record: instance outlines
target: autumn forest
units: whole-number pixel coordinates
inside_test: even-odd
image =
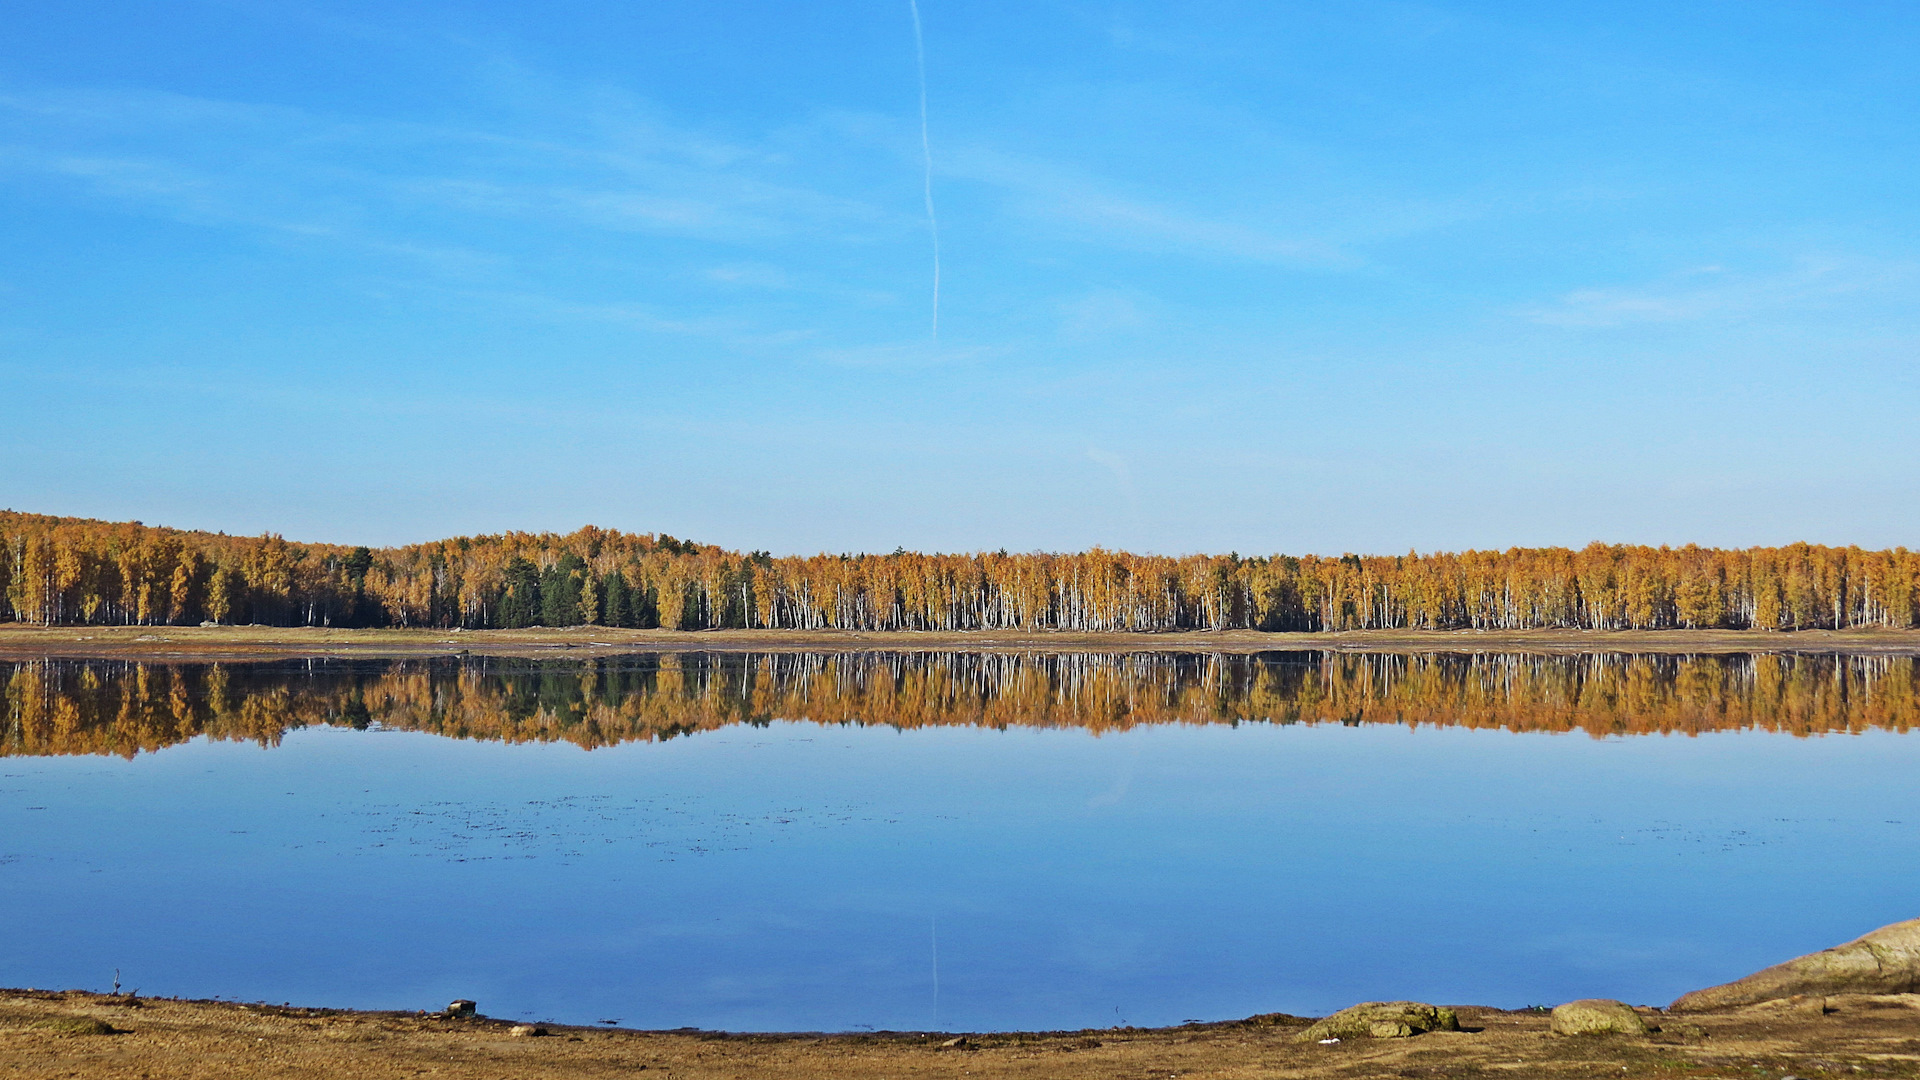
[[[712,628],[919,630],[1023,629],[1083,631],[1437,629],[1794,629],[1916,626],[1920,552],[1798,545],[1738,550],[1607,545],[1377,556],[1140,555],[1097,549],[1077,553],[869,554],[784,557],[732,551],[667,536],[585,528],[566,534],[515,532],[377,549],[211,533],[0,511],[0,618],[39,624],[259,624],[281,626],[502,628],[591,625],[692,630]]]

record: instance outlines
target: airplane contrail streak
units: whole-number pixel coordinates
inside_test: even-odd
[[[938,222],[934,205],[932,187],[932,168],[927,109],[927,85],[923,33],[917,0],[909,0],[914,31],[919,89],[919,108],[920,130],[923,155],[923,194],[932,243],[933,267],[932,311],[932,337],[937,341],[939,322],[940,280],[941,276]]]

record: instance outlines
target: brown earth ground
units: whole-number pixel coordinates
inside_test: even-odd
[[[1281,1015],[1173,1028],[972,1035],[953,1046],[953,1033],[747,1035],[546,1026],[547,1037],[513,1037],[509,1022],[423,1014],[361,1012],[0,989],[0,1073],[21,1078],[108,1077],[153,1080],[274,1077],[439,1078],[458,1080],[659,1076],[663,1078],[988,1078],[1172,1078],[1711,1077],[1920,1077],[1920,996],[1842,997],[1798,1007],[1768,1006],[1684,1015],[1643,1014],[1662,1030],[1647,1036],[1552,1036],[1545,1013],[1460,1008],[1463,1030],[1388,1040],[1355,1040],[1328,1046],[1294,1041],[1307,1021]],[[60,1031],[61,1022],[90,1018],[111,1026],[114,1034],[76,1034]]]
[[[1613,651],[1673,653],[1784,652],[1920,655],[1920,630],[1874,630],[1774,632],[1717,630],[1607,631],[1359,631],[1332,633],[1275,633],[1250,631],[1138,633],[1018,632],[892,632],[747,630],[679,631],[580,627],[560,629],[490,630],[280,628],[255,626],[191,627],[44,627],[0,623],[0,660],[103,658],[156,661],[235,661],[314,657],[396,658],[467,654],[493,656],[609,655],[638,652],[906,650],[910,651],[1067,652],[1194,651],[1240,653],[1289,649],[1409,652],[1580,652]]]

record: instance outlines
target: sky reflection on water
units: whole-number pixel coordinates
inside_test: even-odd
[[[1070,728],[860,727],[778,722],[586,751],[570,744],[466,741],[407,731],[298,727],[275,748],[200,738],[149,755],[0,758],[0,984],[107,988],[115,972],[143,992],[378,1008],[431,1008],[465,995],[494,1015],[654,1027],[977,1030],[1179,1023],[1277,1010],[1315,1014],[1373,997],[1516,1006],[1600,995],[1654,1003],[1915,914],[1920,891],[1920,740],[1890,731],[1806,738],[1756,731],[1618,738],[1387,725],[1154,725],[1095,733]]]

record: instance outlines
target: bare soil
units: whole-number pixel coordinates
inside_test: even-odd
[[[1662,1031],[1646,1036],[1552,1036],[1545,1013],[1461,1007],[1462,1032],[1323,1045],[1295,1040],[1308,1021],[1281,1015],[1174,1028],[1032,1033],[733,1034],[689,1031],[657,1032],[545,1025],[546,1036],[515,1036],[509,1022],[414,1013],[363,1012],[0,989],[0,1074],[24,1078],[161,1078],[351,1077],[357,1080],[430,1076],[451,1080],[562,1077],[754,1078],[1114,1078],[1178,1078],[1581,1077],[1920,1077],[1920,995],[1831,998],[1824,1013],[1816,1003],[1677,1015],[1643,1012]],[[113,1027],[114,1034],[80,1034],[89,1018]]]
[[[1676,653],[1783,652],[1920,655],[1920,630],[1700,631],[1361,631],[1330,633],[1275,633],[1254,631],[1123,633],[989,631],[967,632],[891,632],[747,630],[674,631],[580,627],[557,629],[493,630],[280,628],[256,626],[190,627],[44,627],[0,623],[0,659],[97,658],[161,661],[234,661],[313,657],[399,658],[467,654],[493,656],[607,655],[638,652],[899,651],[1068,652],[1190,651],[1244,653],[1288,649],[1408,652],[1582,652],[1605,651]]]

